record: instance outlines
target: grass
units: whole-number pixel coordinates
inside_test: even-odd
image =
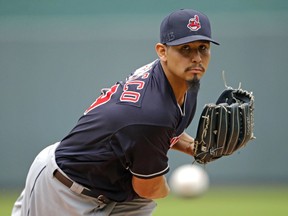
[[[0,216],[7,216],[11,215],[11,211],[14,203],[19,195],[20,195],[20,191],[10,190],[2,189],[1,191],[0,189]]]
[[[201,215],[202,216],[206,215],[219,216],[261,216],[269,216],[273,215],[278,216],[288,216],[288,187],[254,187],[233,187],[213,188],[201,197],[192,199],[181,199],[171,196],[165,199],[161,199],[157,201],[158,205],[157,209],[155,211],[154,216],[174,215],[181,216]]]
[[[251,187],[214,187],[212,188],[202,196],[194,199],[185,199],[177,198],[171,195],[164,199],[156,200],[158,206],[154,212],[153,216],[189,216],[193,215],[197,216],[201,215],[202,216],[208,215],[209,216],[244,216],[288,216],[288,186],[284,187],[255,187],[249,186]],[[0,190],[0,216],[6,216],[11,215],[11,209],[20,191],[14,191]]]

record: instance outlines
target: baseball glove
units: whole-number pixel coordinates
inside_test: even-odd
[[[254,111],[254,97],[252,93],[241,89],[242,88],[235,89],[228,87],[222,92],[215,105],[214,103],[206,104],[200,117],[196,137],[194,141],[195,148],[194,151],[195,153],[194,158],[198,163],[203,164],[213,161],[224,156],[230,155],[242,147],[245,146],[248,141],[255,138],[253,134],[254,124],[254,119],[253,115]]]

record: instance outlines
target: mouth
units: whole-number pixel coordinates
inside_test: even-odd
[[[205,72],[203,71],[205,71],[203,67],[199,66],[201,67],[188,67],[185,71],[185,72],[190,73],[197,74],[201,74]]]

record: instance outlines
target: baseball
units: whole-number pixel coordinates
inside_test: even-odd
[[[183,165],[175,169],[172,173],[169,179],[169,185],[172,193],[177,196],[179,197],[188,198],[197,197],[205,193],[209,187],[209,177],[206,171],[201,167],[197,165],[187,164],[188,165]]]

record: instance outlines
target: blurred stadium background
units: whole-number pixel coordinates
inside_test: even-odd
[[[101,88],[111,86],[115,81],[123,79],[136,68],[155,59],[154,44],[158,42],[160,21],[169,13],[180,8],[194,8],[207,14],[211,20],[213,36],[220,42],[221,46],[212,46],[212,57],[209,69],[201,84],[197,113],[192,124],[187,130],[191,135],[195,135],[200,111],[205,103],[214,102],[224,87],[221,72],[225,69],[228,85],[237,87],[240,81],[243,88],[253,91],[256,99],[255,126],[256,139],[231,157],[224,158],[206,166],[212,186],[232,186],[236,187],[249,186],[258,186],[274,188],[281,186],[288,188],[288,159],[287,126],[288,118],[286,112],[288,104],[287,100],[288,58],[287,54],[288,46],[288,0],[220,0],[216,1],[204,0],[148,0],[144,1],[122,0],[107,0],[103,1],[87,0],[51,0],[47,1],[27,0],[0,0],[0,146],[0,195],[5,196],[10,191],[20,190],[24,185],[26,175],[30,165],[37,153],[44,147],[61,139],[69,132],[85,109],[90,105],[99,94]],[[170,163],[171,171],[181,164],[193,162],[191,158],[176,152],[170,152]],[[283,200],[288,201],[287,191],[283,190]]]

